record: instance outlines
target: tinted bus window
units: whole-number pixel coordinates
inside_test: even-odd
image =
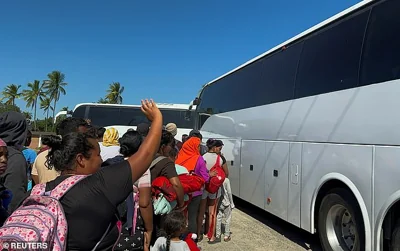
[[[116,125],[119,117],[119,108],[110,107],[98,106],[91,106],[90,105],[88,118],[90,119],[92,124],[94,125],[103,127],[111,125]]]
[[[78,118],[86,118],[86,115],[85,114],[87,106],[85,104],[84,106],[80,106],[75,109],[72,116]]]
[[[123,107],[101,106],[88,106],[84,105],[86,106],[81,106],[76,109],[73,114],[73,117],[89,118],[93,125],[104,127],[113,125],[130,126],[136,126],[141,123],[150,123],[142,112],[140,108],[132,107]],[[193,128],[193,115],[191,115],[191,120],[187,120],[185,117],[186,111],[184,110],[160,109],[163,115],[164,125],[171,122],[176,124],[178,128]],[[88,107],[88,113],[85,117],[85,111]]]
[[[332,26],[312,36],[305,41],[298,71],[296,83],[296,91],[295,98],[298,98],[327,93],[357,87],[358,85],[358,74],[361,51],[369,10],[364,12]]]
[[[260,84],[260,88],[253,95],[256,100],[258,100],[258,105],[268,104],[290,100],[294,98],[294,86],[297,68],[299,61],[303,43],[301,42],[290,46],[287,49],[277,52],[263,61],[262,76],[262,80]],[[249,99],[254,98],[249,95]]]
[[[140,108],[125,108],[121,107],[120,110],[119,115],[116,121],[116,125],[136,126],[141,123],[149,123],[148,119],[146,117],[142,112]]]
[[[165,125],[169,123],[174,123],[176,124],[178,128],[185,128],[189,129],[193,128],[193,121],[191,120],[186,120],[185,117],[185,111],[183,110],[161,110],[161,111],[163,115],[163,121],[164,125]]]
[[[362,67],[361,82],[362,85],[367,85],[392,80],[400,78],[400,18],[399,14],[400,6],[400,1],[396,0],[390,0],[381,3],[373,8],[372,11],[367,31],[366,40],[364,44],[363,63]]]
[[[284,50],[278,52],[268,57],[255,62],[239,71],[227,76],[204,89],[201,97],[201,101],[197,111],[199,112],[199,126],[201,127],[210,115],[258,106],[289,100],[293,98],[294,92],[294,84],[298,62],[300,57],[302,43],[297,43]]]

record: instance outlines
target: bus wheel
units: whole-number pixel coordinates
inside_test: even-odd
[[[332,190],[326,194],[320,205],[318,217],[318,229],[320,240],[324,250],[335,251],[359,251],[364,250],[365,242],[364,226],[361,211],[358,206],[356,198],[347,190],[342,188],[338,188]]]
[[[393,231],[392,235],[390,251],[400,251],[400,220],[398,220],[396,225]]]

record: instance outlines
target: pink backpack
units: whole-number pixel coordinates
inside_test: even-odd
[[[84,175],[75,175],[66,179],[57,186],[51,191],[45,192],[46,184],[39,184],[33,187],[30,197],[26,198],[18,209],[12,213],[0,229],[0,244],[14,242],[30,242],[47,243],[48,247],[45,250],[66,251],[66,242],[68,230],[67,223],[63,208],[59,200],[78,182],[88,176]],[[109,227],[106,232],[93,250],[98,246],[108,231]]]

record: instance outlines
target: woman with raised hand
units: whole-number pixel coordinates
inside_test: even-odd
[[[96,250],[110,250],[118,239],[119,232],[116,225],[117,219],[115,215],[118,205],[123,202],[132,191],[133,183],[139,179],[147,170],[159,148],[162,128],[162,115],[154,102],[146,100],[142,102],[142,111],[151,122],[151,127],[148,135],[136,153],[132,155],[127,159],[108,168],[100,169],[101,163],[100,150],[96,135],[77,133],[66,134],[62,139],[56,136],[49,137],[45,144],[51,147],[47,158],[48,166],[52,167],[61,172],[61,176],[52,181],[46,183],[46,191],[52,190],[63,181],[72,175],[88,175],[69,190],[60,200],[64,210],[68,225],[67,250],[91,250],[97,245]]]

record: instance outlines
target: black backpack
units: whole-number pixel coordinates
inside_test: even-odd
[[[118,213],[123,224],[123,226],[119,240],[114,249],[115,251],[122,250],[131,250],[133,251],[144,250],[144,222],[140,214],[140,210],[138,210],[135,233],[136,234],[132,235],[132,230],[133,214],[134,208],[133,191],[122,204],[117,207]],[[116,156],[116,157],[108,159],[102,164],[102,168],[112,168],[112,165],[120,162],[125,160],[123,156]]]

